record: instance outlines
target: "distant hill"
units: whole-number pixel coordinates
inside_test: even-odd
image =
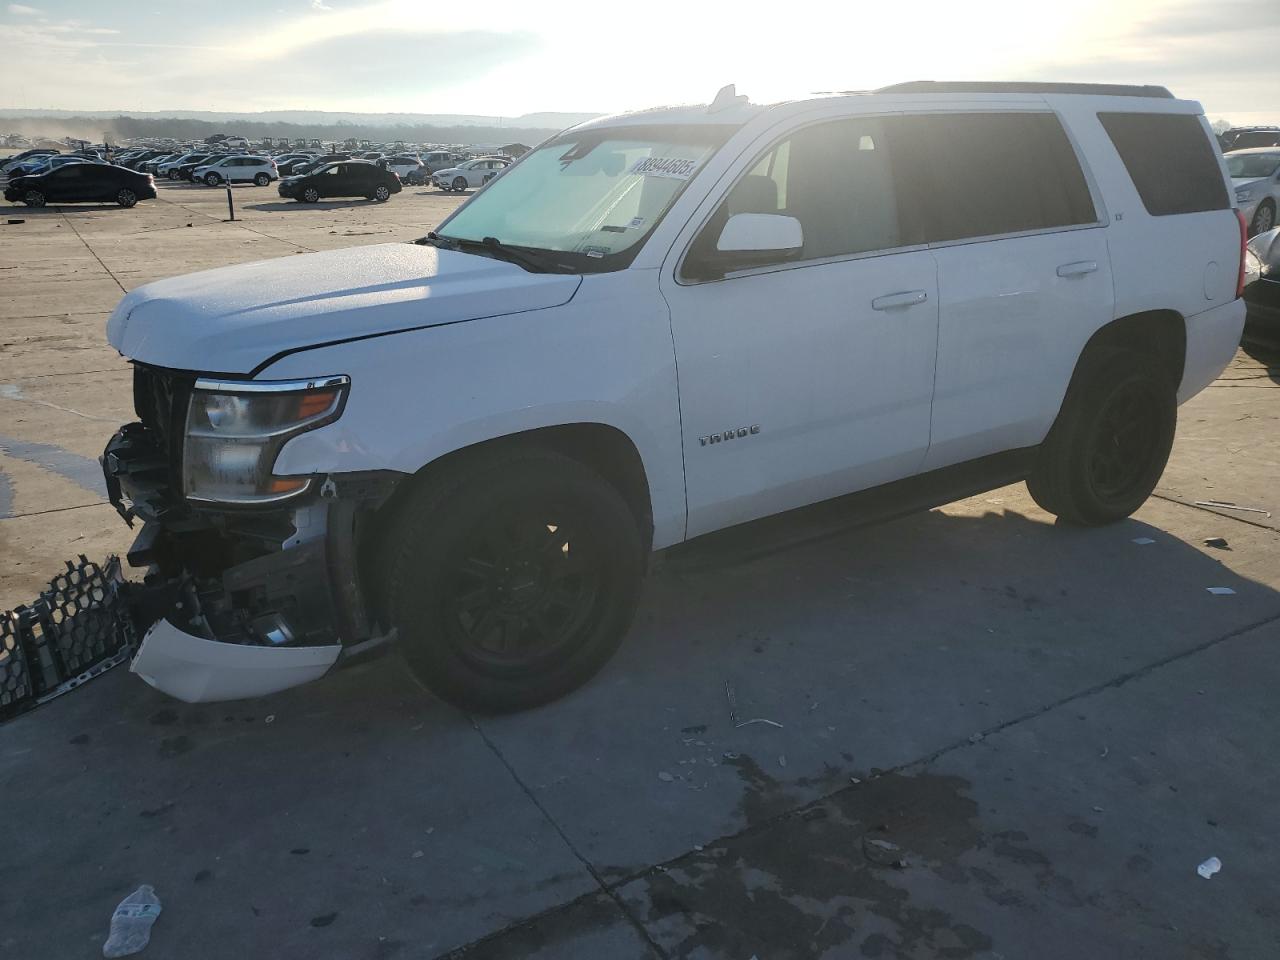
[[[355,138],[382,141],[401,140],[420,143],[488,144],[518,142],[534,144],[557,132],[599,114],[542,112],[511,118],[442,114],[370,114],[318,111],[274,111],[235,113],[211,111],[134,111],[130,112],[17,109],[0,109],[0,133],[17,133],[28,137],[79,138],[98,143],[106,133],[112,140],[142,138],[200,139],[218,133],[243,136],[252,140],[264,137],[317,138],[327,142]]]
[[[342,124],[376,126],[421,125],[449,127],[466,126],[560,130],[600,115],[596,113],[558,112],[543,112],[511,117],[451,114],[389,113],[367,113],[312,110],[290,110],[233,112],[188,110],[147,111],[127,110],[94,111],[41,109],[12,109],[0,107],[0,116],[7,118],[114,118],[124,116],[134,118],[195,120],[224,124],[239,122],[266,123],[276,122],[303,125],[335,125]]]

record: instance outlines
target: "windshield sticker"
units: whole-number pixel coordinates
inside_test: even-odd
[[[632,219],[629,224],[630,228],[635,229],[642,227],[645,221],[644,217],[637,216]]]
[[[609,248],[598,246],[590,246],[584,248],[585,255],[590,258],[602,258],[609,253]]]
[[[637,160],[630,169],[630,174],[653,177],[687,180],[693,175],[697,166],[697,161],[692,159],[653,157]]]

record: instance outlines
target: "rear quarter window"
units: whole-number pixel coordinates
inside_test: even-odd
[[[1197,116],[1173,114],[1099,113],[1099,119],[1119,154],[1148,213],[1155,217],[1228,209],[1231,205],[1215,151]]]

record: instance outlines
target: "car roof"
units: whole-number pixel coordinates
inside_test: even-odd
[[[1227,151],[1225,155],[1229,156],[1244,155],[1273,154],[1280,153],[1280,145],[1270,146],[1247,148]]]

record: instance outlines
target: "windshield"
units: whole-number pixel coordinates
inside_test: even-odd
[[[584,269],[619,269],[631,260],[625,255],[656,226],[684,187],[734,128],[690,125],[657,127],[613,127],[568,133],[534,151],[492,181],[439,228],[439,234],[447,239],[479,242],[492,236],[507,245],[582,255]]]
[[[1233,178],[1261,178],[1271,176],[1280,166],[1280,153],[1267,153],[1263,154],[1248,154],[1228,155],[1226,159],[1229,175]]]

